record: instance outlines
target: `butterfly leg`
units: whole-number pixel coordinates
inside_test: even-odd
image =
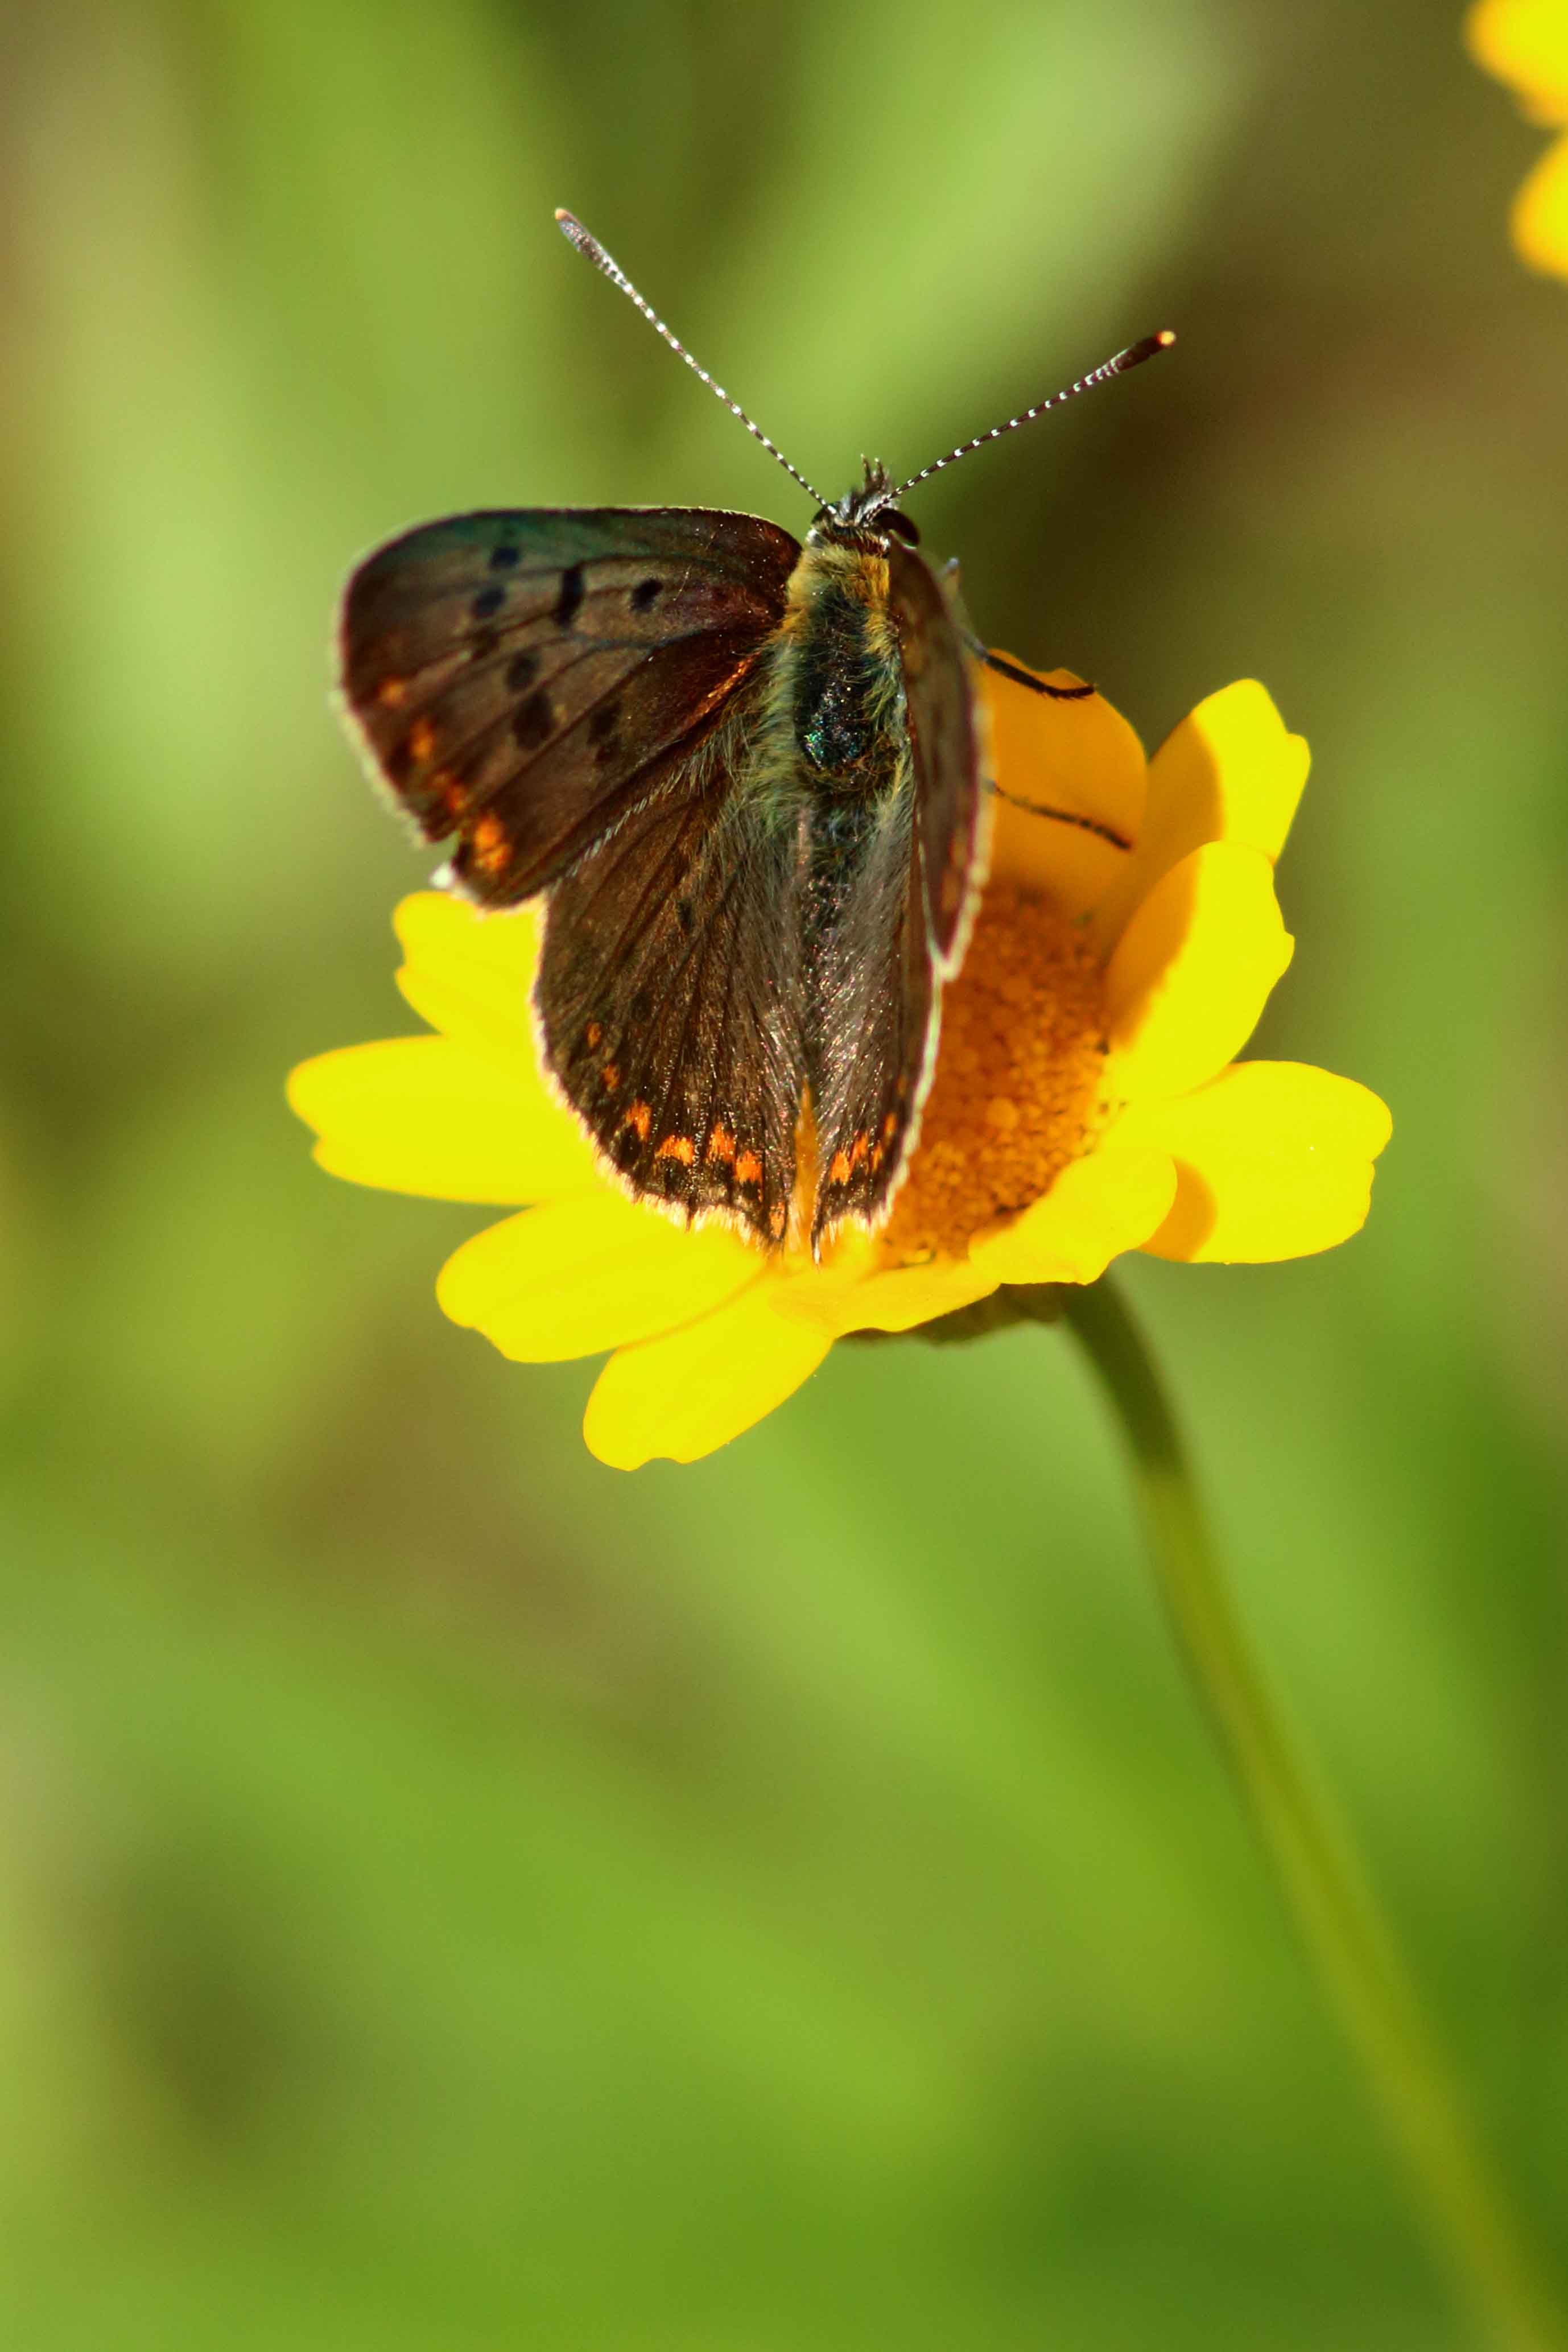
[[[1051,698],[1060,700],[1076,700],[1092,698],[1098,690],[1091,683],[1068,688],[1057,686],[986,648],[977,640],[970,639],[970,651],[989,668],[1030,689]]]
[[[1032,690],[1057,700],[1079,700],[1092,698],[1098,689],[1089,683],[1068,688],[1058,687],[986,648],[977,638],[965,637],[970,652],[987,667]],[[1030,814],[1087,830],[1121,850],[1131,849],[1131,843],[1105,824],[1079,813],[1065,811],[1023,799],[986,778],[984,783],[985,791]]]
[[[984,779],[984,789],[994,796],[1025,812],[1051,821],[1062,823],[1089,832],[1121,850],[1129,851],[1133,845],[1131,840],[1102,822],[1079,813],[1062,810],[1026,800],[1006,790],[989,779]]]

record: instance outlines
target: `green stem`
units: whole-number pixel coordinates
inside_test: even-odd
[[[1140,1331],[1120,1295],[1106,1281],[1058,1293],[1060,1308],[1110,1395],[1131,1454],[1158,1583],[1184,1658],[1279,1880],[1290,1914],[1363,2066],[1384,2119],[1405,2159],[1418,2207],[1436,2247],[1496,2346],[1512,2352],[1568,2352],[1568,2326],[1472,2133],[1442,2052],[1346,1835],[1306,1769],[1264,1678],[1220,1572],[1173,1412]]]

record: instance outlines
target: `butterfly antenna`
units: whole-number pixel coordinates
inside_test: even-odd
[[[946,467],[1091,388],[1130,372],[1173,344],[1175,337],[1172,331],[1161,331],[1118,352],[1089,374],[1004,423],[962,445],[910,477],[890,494],[889,504],[901,499],[907,491]]]
[[[554,218],[568,241],[626,294],[665,341],[797,483],[811,496],[820,509],[828,503],[731,395],[702,368],[690,352],[682,344],[601,245],[571,213],[558,208]]]

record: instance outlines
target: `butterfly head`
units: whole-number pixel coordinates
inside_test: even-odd
[[[889,540],[895,537],[911,545],[920,543],[917,527],[898,509],[898,490],[880,461],[864,460],[864,482],[835,503],[820,507],[808,533],[808,542],[828,542],[886,550]]]

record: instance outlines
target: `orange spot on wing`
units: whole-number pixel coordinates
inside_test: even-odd
[[[890,1112],[885,1117],[882,1127],[882,1134],[885,1141],[890,1141],[897,1131],[898,1120],[894,1113]]]
[[[763,1164],[756,1153],[749,1150],[739,1151],[734,1163],[735,1175],[738,1181],[742,1184],[760,1184],[763,1175]]]
[[[475,824],[472,837],[473,855],[486,873],[498,874],[507,865],[509,853],[506,828],[502,822],[492,815],[483,815]]]
[[[408,751],[414,760],[422,763],[429,759],[435,745],[435,730],[428,719],[421,718],[415,721],[409,731],[407,741]]]
[[[837,1184],[847,1184],[851,1175],[851,1161],[848,1152],[841,1149],[836,1152],[830,1164],[827,1181]]]
[[[603,1066],[602,1077],[605,1087],[611,1091],[617,1089],[621,1082],[621,1072],[619,1066],[612,1060]]]
[[[771,1212],[768,1219],[770,1234],[776,1239],[782,1238],[784,1231],[787,1218],[787,1205],[780,1201]]]
[[[852,1139],[849,1159],[851,1173],[867,1160],[870,1147],[870,1137],[868,1131],[858,1131]]]
[[[695,1140],[689,1136],[673,1133],[663,1138],[654,1155],[656,1160],[674,1160],[688,1167],[694,1163],[696,1157]]]
[[[632,1102],[623,1116],[623,1124],[632,1126],[640,1140],[647,1141],[651,1127],[651,1108],[646,1101],[639,1100]]]
[[[455,819],[464,805],[468,796],[464,788],[454,776],[440,771],[430,779],[430,789],[437,798],[447,815]]]
[[[591,1021],[587,1024],[584,1034],[587,1047],[590,1051],[596,1050],[602,1041],[604,1033],[601,1025],[595,1021]]]
[[[710,1135],[706,1149],[706,1158],[710,1161],[731,1163],[735,1160],[737,1146],[735,1137],[721,1125],[716,1125]]]
[[[386,708],[396,709],[405,701],[406,694],[406,681],[400,677],[389,676],[381,681],[376,690],[376,700]]]

